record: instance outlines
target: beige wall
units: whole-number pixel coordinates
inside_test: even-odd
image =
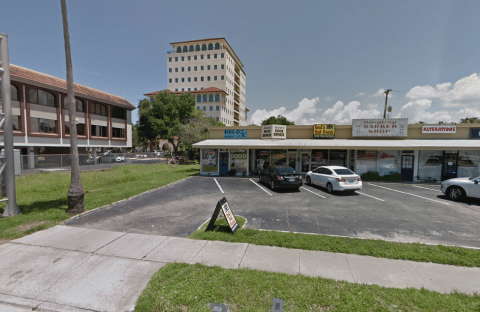
[[[389,140],[396,139],[394,140],[409,139],[469,139],[469,128],[480,128],[480,124],[456,124],[456,134],[422,134],[422,125],[416,124],[414,125],[408,125],[408,137],[404,138],[383,138],[379,137],[363,138],[364,139],[385,139]],[[313,125],[300,125],[298,126],[287,126],[287,139],[313,139]],[[352,125],[335,125],[335,139],[353,139],[352,134]],[[261,139],[261,134],[262,126],[240,126],[233,129],[247,129],[248,139]],[[209,130],[209,139],[223,139],[224,129],[232,130],[232,127],[211,127]],[[480,147],[480,141],[479,143],[479,149]]]

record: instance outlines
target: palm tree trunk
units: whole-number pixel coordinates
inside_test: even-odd
[[[69,121],[71,150],[71,182],[68,193],[68,212],[72,214],[79,213],[84,211],[84,190],[81,181],[79,163],[79,159],[77,141],[76,114],[76,101],[74,95],[74,88],[70,41],[69,34],[68,22],[66,4],[66,0],[61,0],[61,4],[65,47],[67,74],[67,101],[69,109]]]

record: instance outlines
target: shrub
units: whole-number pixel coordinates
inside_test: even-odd
[[[377,172],[369,171],[361,176],[362,180],[369,181],[378,181],[379,179],[379,174]]]
[[[235,176],[237,172],[237,170],[235,169],[231,169],[228,171],[228,175],[233,176]]]
[[[402,177],[401,174],[397,173],[393,174],[392,174],[388,176],[387,177],[387,181],[394,182],[400,182],[402,181]]]

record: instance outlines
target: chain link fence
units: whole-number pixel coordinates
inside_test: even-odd
[[[96,160],[93,155],[83,154],[79,155],[80,170],[103,169],[118,166],[138,164],[172,163],[178,163],[178,160],[172,160],[171,156],[163,153],[145,152],[138,153],[107,153],[100,155],[97,154]],[[53,171],[68,170],[71,165],[71,154],[51,154],[49,155],[33,155],[35,156],[25,155],[21,156],[22,175],[38,171]]]

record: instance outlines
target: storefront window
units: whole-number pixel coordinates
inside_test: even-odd
[[[442,160],[443,151],[419,151],[419,157],[418,178],[421,180],[428,180],[432,179],[441,180]]]
[[[310,153],[309,151],[307,152],[302,151],[301,154],[301,172],[308,172],[310,169]]]
[[[246,175],[247,171],[247,149],[232,149],[230,152],[230,170],[236,170],[236,175],[239,176]]]
[[[357,153],[357,159],[356,166],[355,170],[356,174],[361,175],[367,172],[371,171],[376,172],[377,168],[376,162],[377,156],[377,151],[362,150],[358,150]]]
[[[458,177],[476,177],[480,176],[480,151],[459,151],[458,162]]]
[[[285,166],[287,165],[286,160],[286,150],[272,150],[271,153],[271,164],[274,166]]]
[[[216,149],[205,149],[204,151],[203,149],[202,167],[202,171],[205,172],[218,172],[218,150]]]
[[[270,150],[256,150],[255,152],[256,164],[256,168],[257,172],[261,172],[262,171],[270,164],[270,159],[269,161],[270,155]]]
[[[400,153],[399,151],[379,151],[378,156],[378,172],[380,176],[387,176],[391,174],[398,173],[399,173]]]
[[[332,166],[341,166],[345,167],[346,166],[347,154],[347,150],[330,150],[330,158],[329,165]]]
[[[310,170],[314,171],[317,167],[324,166],[328,165],[328,150],[313,150],[311,156],[311,166]]]

